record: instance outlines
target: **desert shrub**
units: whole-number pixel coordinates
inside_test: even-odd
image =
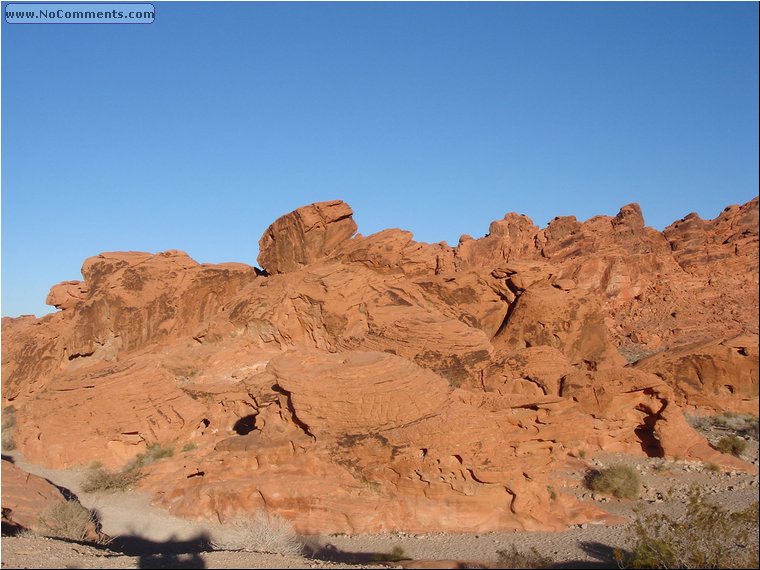
[[[554,564],[553,560],[540,554],[534,546],[528,554],[518,550],[513,544],[510,550],[501,550],[497,551],[498,561],[498,567],[506,569],[528,569],[549,568]]]
[[[13,451],[16,447],[13,435],[13,429],[16,424],[15,409],[13,405],[9,405],[3,408],[1,428],[2,428],[2,432],[0,444],[2,445],[2,449],[6,451]]]
[[[588,488],[593,491],[612,495],[618,498],[625,498],[632,499],[638,496],[640,488],[640,479],[638,474],[632,467],[625,465],[617,465],[605,469],[592,471],[588,474],[586,479]]]
[[[3,408],[2,417],[2,424],[1,422],[2,429],[5,429],[14,427],[16,422],[15,413],[15,408],[13,405],[9,405]]]
[[[726,411],[712,418],[714,425],[728,429],[741,430],[745,427],[745,424],[750,423],[753,419],[757,422],[757,418],[751,414],[743,414],[730,411]]]
[[[644,345],[629,343],[618,347],[619,353],[626,359],[629,364],[631,364],[655,354],[660,351],[646,348]]]
[[[746,441],[739,437],[734,435],[721,438],[717,443],[715,448],[723,453],[727,453],[739,457],[746,449],[747,445]]]
[[[720,473],[721,471],[721,467],[713,462],[709,462],[706,466],[706,469],[710,472],[716,473]]]
[[[89,531],[98,522],[95,513],[82,506],[79,502],[73,500],[69,501],[62,501],[48,507],[40,516],[41,531],[46,535],[54,537],[81,541],[86,539]]]
[[[685,414],[685,418],[687,421],[694,429],[702,431],[709,429],[713,423],[712,418],[705,416]]]
[[[715,416],[691,416],[687,415],[686,418],[692,427],[696,429],[704,432],[714,428],[732,431],[739,435],[752,438],[756,440],[760,437],[760,426],[757,416],[751,413],[746,413],[742,414],[728,411]]]
[[[173,456],[174,452],[173,446],[169,445],[162,445],[157,443],[148,446],[146,452],[138,455],[129,462],[126,467],[127,471],[138,469],[165,458]]]
[[[743,430],[743,434],[756,440],[760,439],[760,422],[757,417],[753,417],[752,419],[748,420]]]
[[[182,451],[184,452],[188,452],[193,450],[197,447],[195,443],[193,442],[188,442],[183,446]]]
[[[727,429],[734,430],[737,434],[750,437],[757,439],[760,429],[758,423],[758,417],[750,413],[740,414],[729,412],[725,412],[716,418],[716,424]]]
[[[660,460],[655,462],[652,466],[652,470],[659,473],[666,472],[670,472],[672,468],[672,464],[664,460]]]
[[[632,545],[631,552],[616,551],[615,556],[621,568],[758,568],[758,501],[741,512],[731,513],[706,500],[698,489],[691,489],[689,497],[689,503],[686,514],[679,518],[661,513],[639,514],[631,530],[630,541]]]
[[[303,545],[296,534],[291,524],[281,516],[260,511],[253,516],[239,518],[224,526],[212,540],[212,546],[218,550],[236,550],[250,552],[270,553],[295,556],[301,555],[303,551]]]
[[[17,448],[16,446],[12,430],[3,430],[2,432],[1,439],[0,443],[3,451],[11,451]]]
[[[91,469],[85,478],[82,484],[82,490],[86,492],[120,492],[125,491],[135,485],[142,475],[139,471],[134,469],[120,472],[112,472],[101,468]]]

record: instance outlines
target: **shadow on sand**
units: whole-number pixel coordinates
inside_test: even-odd
[[[615,550],[613,547],[597,542],[587,542],[585,541],[580,543],[580,548],[594,560],[583,560],[559,562],[553,565],[552,568],[565,569],[619,569],[620,567],[614,556]]]
[[[197,537],[187,540],[170,539],[162,542],[148,540],[137,536],[120,536],[105,544],[88,541],[75,540],[58,537],[54,540],[72,544],[87,546],[102,552],[98,557],[113,558],[120,556],[138,557],[138,568],[147,569],[176,569],[189,568],[204,569],[206,566],[201,554],[213,550],[210,543],[210,537],[202,534]],[[26,530],[19,527],[13,527],[3,524],[2,532],[3,536],[15,536]]]
[[[128,556],[139,558],[138,569],[178,569],[189,568],[203,569],[207,566],[201,554],[213,551],[211,537],[206,534],[201,534],[188,540],[170,539],[166,541],[153,541],[134,535],[119,536],[106,545],[83,541],[57,539],[73,544],[81,544],[103,551],[103,557]],[[308,559],[345,564],[387,564],[391,566],[401,565],[419,568],[424,566],[416,565],[406,556],[380,552],[354,552],[342,550],[331,544],[310,543],[308,539],[304,549],[304,557]],[[567,569],[615,569],[619,568],[614,556],[614,548],[598,542],[581,542],[580,547],[594,560],[581,560],[559,561],[553,564],[548,568]],[[447,561],[449,565],[443,566],[436,565],[423,567],[453,568],[495,568],[499,566],[484,563]],[[15,529],[4,528],[3,534],[7,536],[15,534]],[[416,561],[434,563],[435,561]]]
[[[162,542],[149,540],[138,536],[120,536],[113,539],[108,545],[109,550],[125,555],[139,558],[139,568],[153,568],[157,569],[172,568],[205,568],[205,563],[200,554],[204,552],[209,552],[213,550],[210,536],[206,534],[199,534],[198,536],[187,540],[170,539]]]
[[[318,544],[311,544],[307,542],[304,548],[304,554],[306,558],[324,561],[351,564],[364,564],[395,561],[404,558],[386,553],[372,552],[353,552],[342,550],[330,543],[322,545]]]

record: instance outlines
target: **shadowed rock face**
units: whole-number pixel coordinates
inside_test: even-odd
[[[99,461],[117,469],[153,444],[174,445],[175,456],[148,466],[141,484],[163,506],[180,515],[222,519],[265,507],[292,519],[300,532],[463,531],[562,529],[568,524],[602,519],[605,514],[580,506],[569,495],[548,493],[552,472],[581,450],[589,454],[602,450],[699,459],[750,469],[746,464],[716,452],[684,422],[682,407],[745,411],[758,409],[757,200],[728,208],[714,221],[689,216],[662,232],[646,227],[638,204],[625,205],[616,217],[598,216],[582,223],[571,217],[556,218],[543,230],[518,213],[493,222],[486,238],[463,237],[457,247],[415,242],[409,232],[390,230],[359,237],[350,206],[338,200],[299,208],[274,222],[260,239],[259,271],[242,264],[200,265],[179,251],[105,253],[85,260],[81,280],[53,286],[47,301],[61,311],[41,318],[3,319],[3,405],[15,406],[14,441],[29,460],[57,468]]]

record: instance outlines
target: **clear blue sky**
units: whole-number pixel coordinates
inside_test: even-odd
[[[353,207],[360,232],[366,235],[392,226],[411,230],[419,241],[457,243],[460,234],[484,235],[490,222],[511,211],[527,214],[542,228],[555,215],[614,215],[626,202],[640,202],[648,224],[660,229],[692,211],[713,219],[725,205],[749,201],[758,191],[758,3],[748,3],[164,3],[156,2],[156,23],[145,25],[2,25],[2,315],[52,312],[43,302],[51,284],[79,277],[82,260],[103,251],[182,249],[201,262],[239,261],[255,265],[260,234],[280,215],[311,202],[342,198]]]

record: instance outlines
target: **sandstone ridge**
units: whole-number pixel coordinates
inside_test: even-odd
[[[462,237],[457,245],[417,243],[409,232],[391,229],[368,236],[358,235],[351,207],[339,200],[304,206],[276,220],[260,238],[259,269],[242,264],[199,264],[181,251],[102,253],[83,262],[82,281],[67,281],[51,288],[47,302],[60,310],[41,318],[3,318],[3,407],[14,412],[13,440],[28,460],[54,468],[84,466],[96,460],[115,470],[154,444],[174,447],[174,456],[146,467],[140,485],[158,504],[181,516],[225,520],[263,508],[289,518],[300,532],[559,530],[570,524],[606,520],[606,512],[580,504],[556,479],[566,464],[602,451],[696,459],[750,471],[753,466],[715,450],[685,422],[684,411],[756,411],[758,404],[758,198],[705,222],[692,214],[661,232],[646,226],[638,204],[626,205],[617,216],[598,216],[581,223],[573,217],[556,218],[543,230],[518,213],[493,222],[485,238]]]

